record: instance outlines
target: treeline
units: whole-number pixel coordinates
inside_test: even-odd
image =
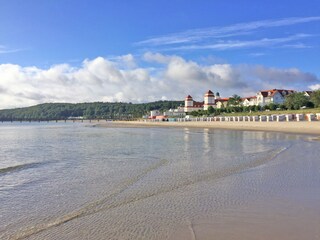
[[[0,121],[26,121],[49,120],[64,120],[70,118],[82,117],[84,119],[111,119],[115,120],[117,119],[126,120],[138,118],[149,113],[150,110],[158,110],[163,111],[172,108],[176,108],[181,105],[183,105],[183,101],[156,101],[156,102],[136,104],[119,102],[113,103],[93,102],[95,103],[79,103],[75,104],[67,103],[47,103],[29,107],[12,109],[0,110]]]
[[[292,93],[286,96],[283,104],[277,104],[271,103],[267,105],[263,106],[256,105],[252,106],[243,106],[241,102],[241,97],[236,94],[229,98],[227,106],[218,109],[210,106],[207,110],[200,110],[191,112],[190,115],[195,116],[206,116],[219,115],[222,113],[255,112],[263,111],[268,110],[272,111],[275,110],[297,110],[303,108],[316,108],[320,107],[320,89],[312,93],[310,97],[306,96],[303,92],[298,92]]]

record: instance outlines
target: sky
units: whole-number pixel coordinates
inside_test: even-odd
[[[228,97],[235,94],[245,97],[255,95],[257,91],[271,89],[315,90],[320,88],[320,1],[316,0],[300,1],[278,0],[260,1],[250,0],[226,1],[202,0],[78,0],[0,0],[0,109],[22,107],[51,102],[92,102],[96,101],[111,102],[116,101],[137,103],[161,100],[183,100],[189,93],[196,101],[202,101],[205,91],[219,92],[221,97]]]

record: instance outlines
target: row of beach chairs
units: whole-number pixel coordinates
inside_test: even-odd
[[[311,113],[307,114],[287,114],[271,115],[249,116],[222,116],[210,117],[206,117],[188,118],[190,119],[182,118],[175,120],[177,121],[183,122],[190,121],[196,121],[221,122],[223,121],[228,122],[276,122],[303,121],[320,121],[320,113],[312,114],[314,113]]]

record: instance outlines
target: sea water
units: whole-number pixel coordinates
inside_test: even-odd
[[[0,128],[0,239],[258,239],[278,238],[285,239],[301,239],[307,236],[311,239],[320,239],[320,190],[320,155],[319,142],[308,136],[266,132],[179,128],[147,128],[93,127],[78,123],[1,123]]]

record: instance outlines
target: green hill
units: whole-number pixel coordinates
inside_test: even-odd
[[[181,101],[158,101],[154,102],[137,104],[117,102],[115,103],[105,103],[101,102],[87,103],[78,103],[74,104],[68,103],[47,103],[29,107],[21,108],[0,110],[0,121],[22,121],[49,120],[63,120],[72,117],[82,117],[85,119],[132,119],[139,118],[143,115],[148,114],[150,110],[167,110],[171,108],[176,108],[184,103]]]

